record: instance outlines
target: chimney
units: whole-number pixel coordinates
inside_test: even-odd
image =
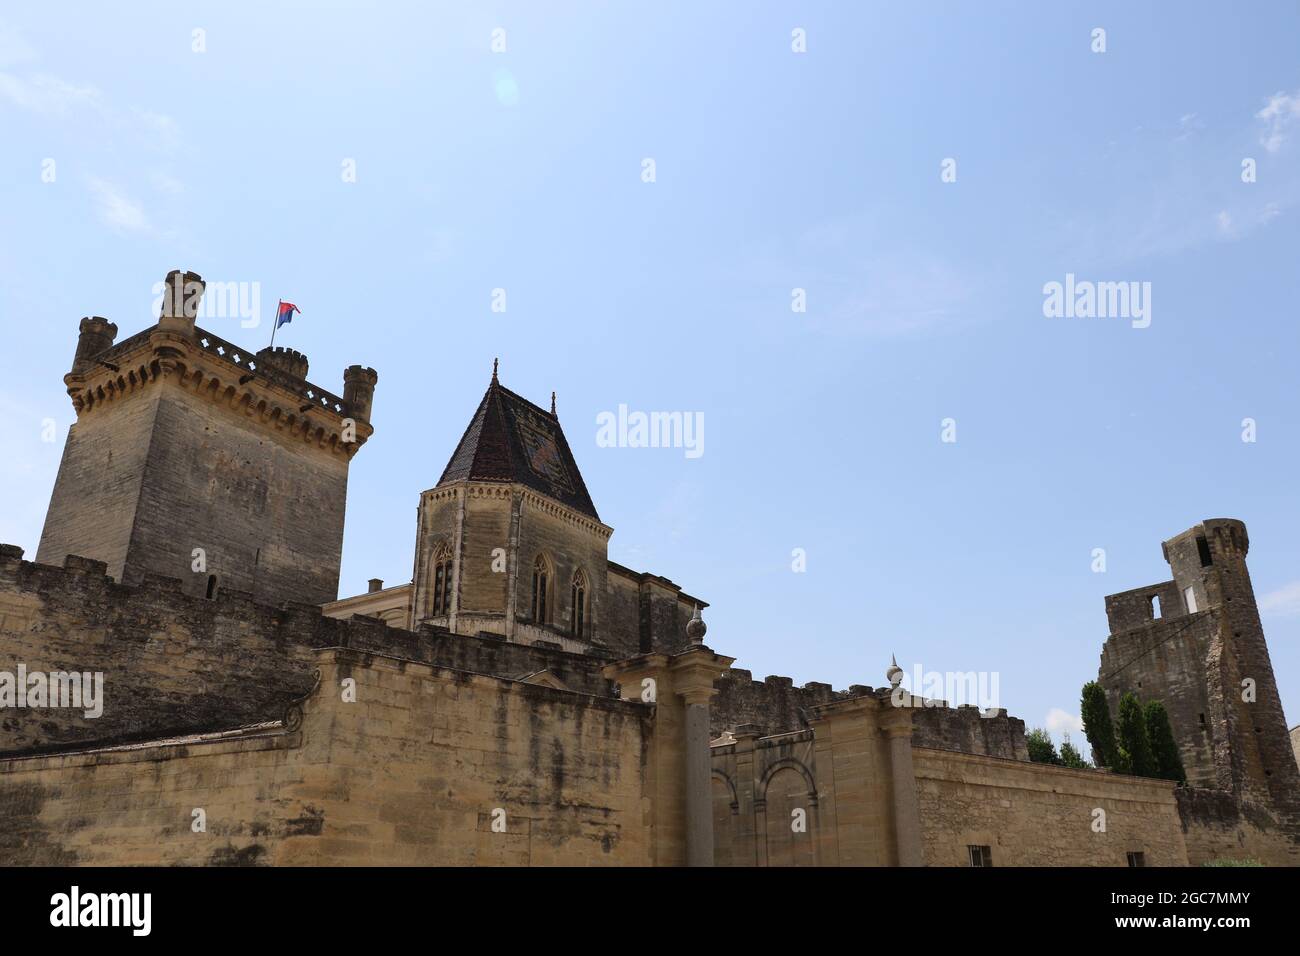
[[[373,578],[368,581],[368,593],[374,593],[383,590],[383,579]]]

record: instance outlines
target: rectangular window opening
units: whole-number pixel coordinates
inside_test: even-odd
[[[988,845],[968,845],[968,851],[971,867],[992,867],[991,849]]]

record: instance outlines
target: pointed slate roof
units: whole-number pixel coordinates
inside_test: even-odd
[[[494,369],[492,381],[441,477],[437,486],[468,479],[520,483],[596,520],[600,520],[556,416],[500,385]]]

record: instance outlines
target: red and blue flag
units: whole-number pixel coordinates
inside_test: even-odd
[[[277,329],[284,324],[291,322],[295,312],[301,313],[301,310],[294,304],[281,300],[279,303],[275,327]]]

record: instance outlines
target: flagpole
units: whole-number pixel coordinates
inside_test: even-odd
[[[273,318],[273,328],[270,346],[273,349],[275,335],[278,328],[279,321],[280,307],[282,300],[277,303],[277,308]]]

